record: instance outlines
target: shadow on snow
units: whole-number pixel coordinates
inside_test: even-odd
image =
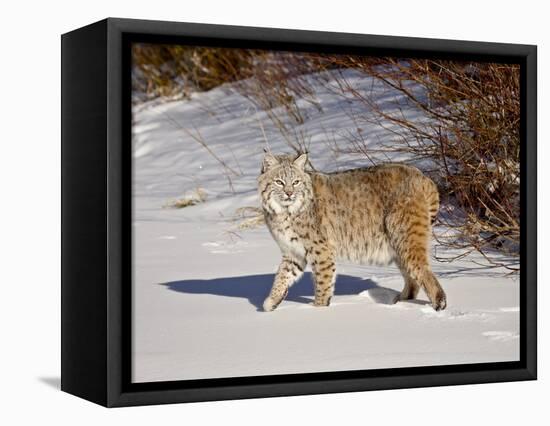
[[[233,297],[246,299],[259,310],[262,310],[263,301],[269,293],[274,279],[274,274],[257,275],[221,278],[205,280],[186,280],[169,282],[160,284],[173,291],[190,294],[208,294],[226,297]],[[338,275],[335,287],[335,295],[356,295],[364,291],[368,291],[369,296],[375,303],[386,304],[392,304],[399,293],[395,290],[379,286],[372,280],[346,275]],[[303,277],[290,288],[286,300],[301,303],[309,303],[313,301],[313,288],[311,272],[306,272]]]

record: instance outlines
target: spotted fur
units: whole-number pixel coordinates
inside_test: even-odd
[[[430,267],[429,258],[429,242],[432,222],[439,208],[439,196],[435,184],[414,167],[395,163],[328,174],[306,171],[307,154],[294,157],[267,154],[264,159],[258,185],[267,226],[282,252],[282,261],[277,272],[272,289],[263,306],[266,311],[274,310],[286,296],[289,287],[300,278],[307,264],[311,265],[315,287],[314,306],[328,306],[334,291],[337,259],[356,263],[384,265],[394,262],[399,266],[405,281],[405,287],[396,301],[415,298],[420,288],[424,289],[435,311],[446,308],[446,296]]]

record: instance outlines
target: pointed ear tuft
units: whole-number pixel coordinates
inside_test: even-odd
[[[268,169],[273,167],[279,164],[279,160],[274,156],[271,154],[267,153],[264,157],[262,165],[262,173],[266,172]]]
[[[306,164],[308,160],[308,155],[309,154],[305,153],[297,157],[293,162],[294,166],[298,167],[299,169],[304,170]]]

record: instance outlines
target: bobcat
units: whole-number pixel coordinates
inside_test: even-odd
[[[392,163],[328,174],[306,171],[307,154],[295,156],[265,154],[258,184],[265,219],[270,232],[282,251],[282,259],[271,290],[263,305],[265,311],[273,311],[286,296],[290,286],[301,277],[307,264],[311,264],[315,286],[314,306],[329,306],[334,290],[336,269],[335,260],[340,259],[365,264],[387,265],[393,261],[398,265],[405,281],[405,287],[395,301],[412,299],[417,296],[420,286],[424,289],[434,309],[438,311],[446,308],[446,295],[432,272],[429,261],[429,243],[431,224],[439,209],[439,196],[436,185],[416,168],[402,164]]]

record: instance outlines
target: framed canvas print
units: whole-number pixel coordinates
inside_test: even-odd
[[[115,19],[108,19],[62,35],[62,390],[103,405],[119,406],[536,379],[536,46]]]

